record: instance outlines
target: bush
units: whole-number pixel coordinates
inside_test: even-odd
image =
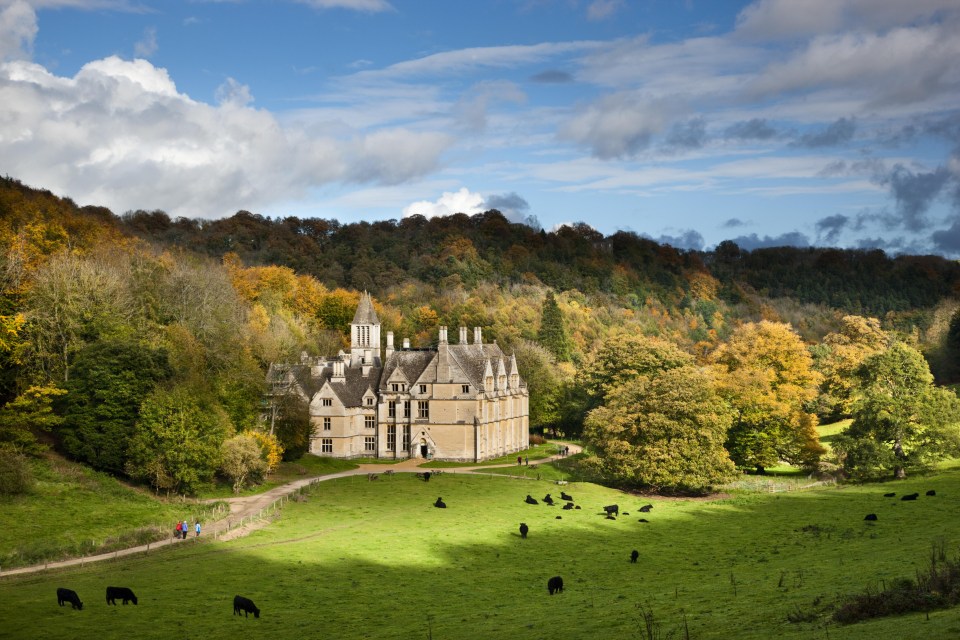
[[[32,470],[26,457],[16,452],[0,448],[0,495],[18,495],[27,493],[31,488],[33,484]]]
[[[530,446],[543,444],[547,441],[542,435],[536,434],[530,434],[529,438],[529,442]]]

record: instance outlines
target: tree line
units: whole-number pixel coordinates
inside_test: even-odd
[[[104,208],[85,207],[7,178],[0,181],[0,446],[9,461],[53,447],[95,468],[140,480],[161,491],[188,493],[221,477],[239,489],[306,451],[311,433],[305,406],[288,398],[264,424],[263,381],[269,363],[299,359],[299,353],[330,354],[345,346],[360,289],[372,290],[383,327],[421,347],[435,343],[438,326],[479,326],[517,359],[531,392],[531,424],[590,441],[596,454],[589,463],[607,481],[686,491],[701,491],[739,467],[760,471],[782,460],[816,469],[823,452],[815,432],[817,420],[859,415],[850,434],[835,445],[850,473],[911,468],[952,450],[948,437],[920,446],[903,423],[925,433],[949,433],[949,420],[930,430],[920,408],[934,406],[951,417],[949,397],[931,394],[930,361],[947,377],[960,347],[960,320],[951,294],[957,266],[944,260],[846,252],[844,261],[815,259],[809,250],[784,249],[784,262],[806,265],[792,282],[817,280],[820,268],[873,270],[878,290],[891,284],[923,292],[888,291],[875,320],[808,298],[780,297],[763,285],[769,252],[745,252],[725,243],[711,253],[683,252],[625,232],[606,237],[583,224],[548,232],[510,223],[499,212],[345,225],[325,220],[271,219],[243,212],[222,221],[172,220],[161,212],[132,212],[118,218]],[[866,373],[883,369],[868,359],[891,350],[895,344],[900,364],[918,379],[916,400],[898,426],[878,427],[888,412]],[[839,274],[829,287],[845,287]]]

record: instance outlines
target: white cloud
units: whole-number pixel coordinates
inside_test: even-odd
[[[149,27],[145,29],[142,39],[134,44],[134,52],[137,57],[145,58],[149,58],[158,50],[157,33],[155,27]]]
[[[219,107],[197,102],[179,92],[165,70],[142,60],[127,61],[112,57],[86,64],[74,77],[58,77],[36,63],[16,61],[0,65],[0,157],[5,159],[3,170],[30,184],[41,185],[85,203],[106,205],[118,213],[135,208],[160,208],[175,216],[219,217],[243,208],[252,209],[301,196],[310,188],[331,183],[360,182],[391,185],[432,172],[450,141],[443,134],[395,129],[367,133],[347,128],[338,135],[316,135],[296,126],[284,126],[270,113],[248,107],[249,89],[230,80],[219,94],[224,100]]]
[[[624,4],[623,0],[594,0],[587,6],[587,16],[590,21],[597,21],[607,19],[614,15]]]
[[[737,33],[752,38],[774,39],[804,37],[836,32],[843,29],[869,29],[882,30],[897,26],[931,19],[938,15],[957,13],[960,8],[955,0],[758,0],[744,9],[737,18]]]
[[[253,97],[248,86],[240,83],[231,77],[229,78],[216,89],[215,94],[215,98],[220,105],[231,105],[240,107],[244,107],[253,102]]]
[[[315,8],[324,10],[329,9],[344,9],[357,11],[371,13],[393,10],[392,6],[384,0],[298,0],[301,4],[305,4]]]
[[[594,156],[603,159],[621,158],[633,156],[647,147],[653,135],[662,132],[676,112],[676,108],[667,102],[659,100],[649,100],[626,93],[618,93],[606,96],[587,107],[569,121],[561,131],[561,136],[590,148]]]
[[[14,0],[5,2],[0,0],[0,61],[29,57],[32,46],[38,30],[36,16],[30,4],[24,0]]]
[[[422,215],[428,218],[451,215],[457,213],[471,215],[483,212],[485,200],[482,195],[470,192],[466,187],[461,187],[457,192],[444,192],[436,202],[424,201],[415,202],[403,208],[403,217],[408,217],[414,215]]]

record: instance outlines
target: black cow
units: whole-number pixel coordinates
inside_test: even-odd
[[[574,507],[576,510],[580,510],[582,508],[578,505]]]
[[[877,515],[873,513],[869,514],[867,514],[864,519],[866,521],[877,521],[878,519]]]
[[[903,501],[910,501],[917,500],[919,496],[919,493],[915,493],[911,494],[908,494],[901,497],[902,502]]]
[[[883,497],[890,498],[895,497],[896,495],[896,493],[890,492],[892,493],[887,493],[883,494]]]
[[[563,507],[564,510],[570,510],[574,509],[574,504],[571,502],[567,502]]]
[[[573,502],[574,500],[571,496],[562,491],[561,490],[560,499],[566,501]]]
[[[554,518],[556,519],[562,519],[562,516],[559,515]]]
[[[442,497],[438,497],[436,501],[433,506],[437,507],[438,508],[445,508],[448,506],[442,501]]]
[[[248,617],[249,613],[253,613],[256,619],[260,617],[260,609],[256,607],[252,600],[242,596],[236,595],[233,602],[233,607],[234,615],[239,615],[243,611],[244,617]]]
[[[73,609],[82,610],[83,605],[75,591],[65,588],[58,588],[57,591],[58,605],[62,606],[66,603],[70,603]]]
[[[554,576],[549,579],[547,587],[550,595],[554,595],[554,593],[559,593],[563,591],[563,582],[562,577],[558,576]]]
[[[619,509],[617,504],[605,506],[604,505],[603,509],[608,517],[619,515]]]
[[[536,505],[540,503],[539,502],[531,496],[528,494],[525,499],[526,504]]]
[[[139,604],[137,598],[130,588],[124,587],[116,587],[108,586],[106,589],[106,600],[107,604],[112,605],[116,604],[115,600],[118,598],[122,599],[122,604],[125,605],[131,602],[135,605]]]
[[[936,491],[934,490],[929,490],[926,492],[926,496],[936,496]]]
[[[543,502],[548,505],[552,506],[554,505],[554,501],[550,494],[549,493],[543,498]]]
[[[648,513],[652,510],[653,506],[652,504],[648,504],[639,508],[639,512],[644,513]]]
[[[522,538],[525,539],[527,536],[529,530],[528,526],[524,523],[521,523],[519,529]]]
[[[639,555],[639,553],[637,550],[633,550],[630,555],[631,563],[636,563],[638,559]]]
[[[649,521],[643,518],[640,518],[638,521],[638,522],[643,523],[648,523]]]

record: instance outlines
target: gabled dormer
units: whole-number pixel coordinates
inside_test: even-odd
[[[518,367],[515,354],[511,355],[508,373],[509,389],[519,389],[519,378]]]
[[[484,375],[484,392],[491,393],[495,391],[493,369],[490,360],[486,358],[485,362]]]

